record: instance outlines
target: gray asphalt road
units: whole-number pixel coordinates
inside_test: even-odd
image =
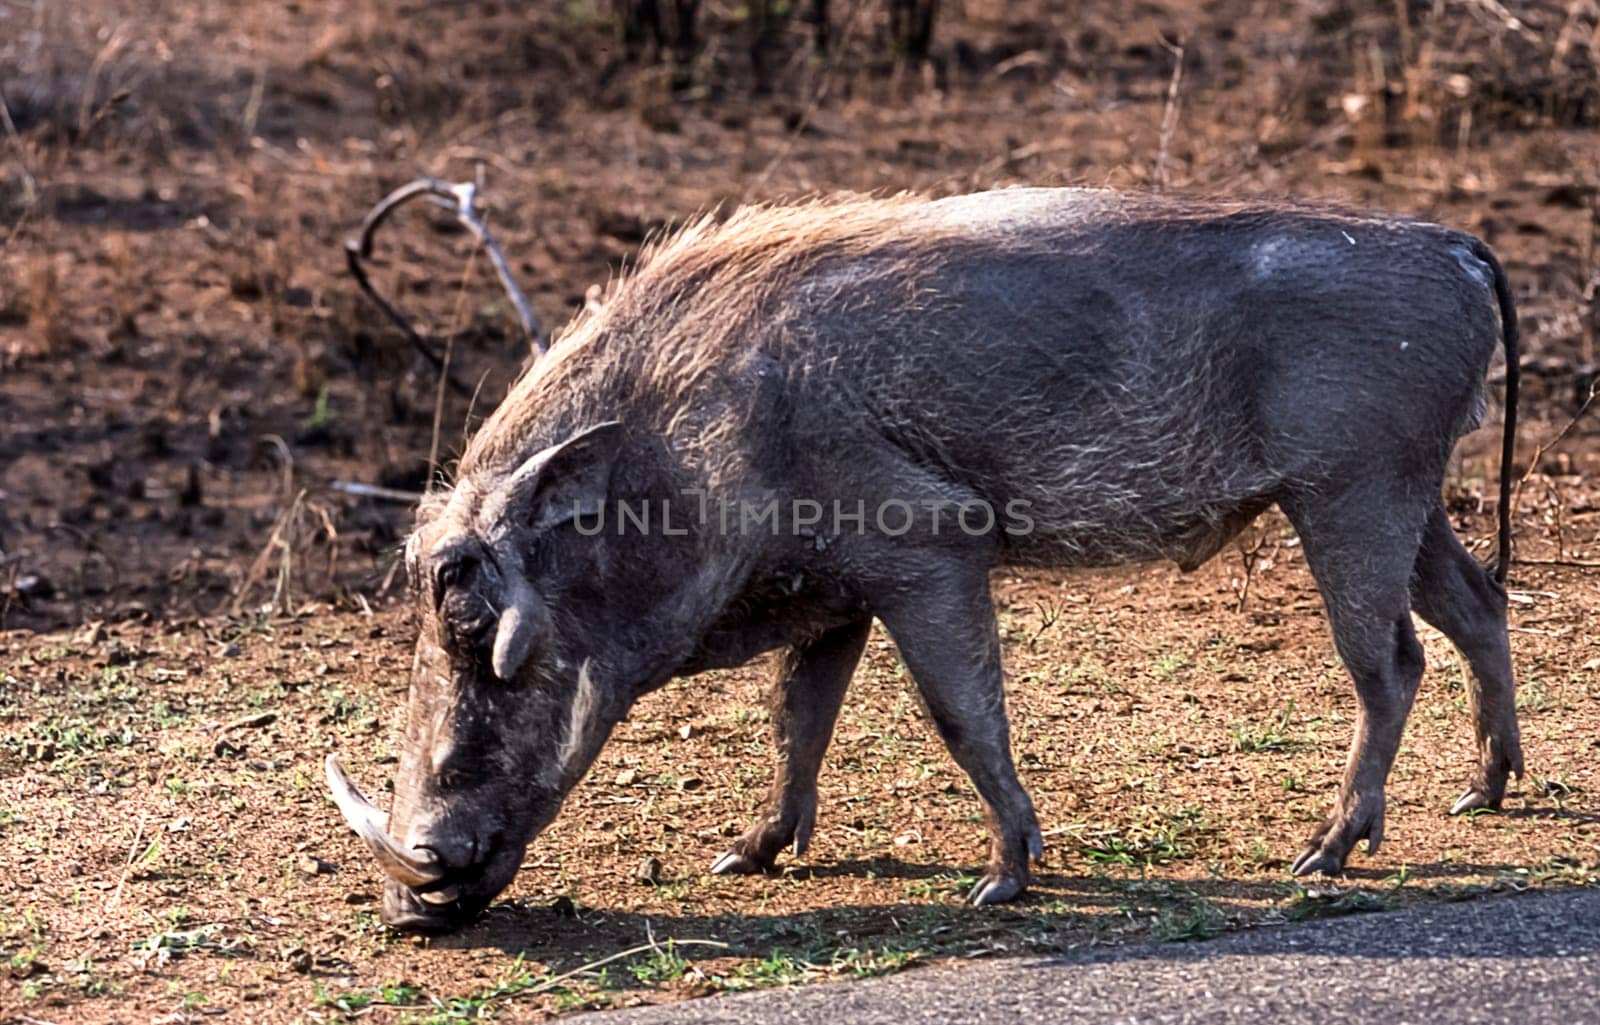
[[[583,1016],[588,1025],[797,1023],[835,1025],[975,1022],[1026,1025],[1065,1023],[1191,1025],[1250,1022],[1274,1025],[1591,1025],[1600,1022],[1600,892],[1510,897],[1256,930],[1201,943],[1152,944],[1105,949],[1069,958],[996,960],[914,970],[884,979],[755,993]]]

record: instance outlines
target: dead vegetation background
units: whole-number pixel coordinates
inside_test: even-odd
[[[1596,424],[1589,419],[1600,281],[1600,6],[1590,0],[762,0],[182,2],[178,0],[0,0],[0,720],[0,1020],[198,1019],[213,1011],[272,1022],[360,1015],[449,1020],[870,973],[945,954],[1204,935],[1233,925],[1595,879],[1596,693]],[[876,641],[824,785],[824,836],[801,873],[741,885],[698,875],[765,784],[766,748],[755,669],[669,688],[640,713],[485,927],[446,948],[397,944],[373,926],[371,877],[318,794],[314,767],[331,745],[371,781],[388,774],[407,652],[394,556],[409,510],[341,488],[340,482],[419,492],[503,392],[528,354],[486,264],[450,219],[411,211],[381,240],[383,285],[425,324],[464,388],[440,391],[438,373],[354,294],[339,246],[374,199],[418,173],[464,180],[484,171],[492,225],[544,324],[557,327],[653,233],[700,210],[837,189],[950,193],[1014,183],[1294,194],[1417,213],[1479,233],[1501,254],[1517,288],[1526,341],[1514,617],[1533,775],[1505,818],[1445,823],[1438,816],[1467,765],[1459,664],[1431,638],[1431,681],[1394,785],[1396,843],[1355,886],[1303,892],[1285,882],[1281,860],[1321,810],[1346,738],[1351,701],[1292,540],[1274,521],[1191,579],[1162,568],[1107,577],[1002,579],[1021,763],[1053,832],[1051,862],[1030,905],[978,918],[952,904],[979,846],[973,800],[919,722],[888,642]],[[1483,548],[1497,470],[1491,428],[1465,444],[1448,488],[1459,528]],[[562,974],[654,936],[728,943],[727,948],[658,946],[566,979]]]
[[[1593,3],[1378,2],[1134,4],[961,2],[705,3],[682,0],[579,0],[555,7],[353,0],[278,8],[151,1],[81,5],[0,2],[4,161],[0,190],[0,351],[8,442],[0,461],[0,625],[29,627],[281,605],[286,595],[346,604],[381,600],[404,510],[329,490],[341,478],[414,492],[427,482],[436,374],[356,296],[340,267],[340,240],[381,191],[420,172],[456,179],[488,174],[494,222],[544,322],[557,326],[654,231],[705,208],[832,189],[958,191],[1018,182],[1312,194],[1427,214],[1485,235],[1514,266],[1525,313],[1534,415],[1569,414],[1593,377],[1597,266],[1593,129],[1600,114],[1600,8]],[[410,221],[388,238],[389,284],[451,350],[457,384],[442,411],[444,470],[474,416],[491,408],[523,360],[514,321],[466,236],[446,220]],[[264,594],[257,556],[272,535],[290,559],[288,577]],[[272,530],[299,493],[326,515]]]

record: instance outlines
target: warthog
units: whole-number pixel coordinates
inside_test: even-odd
[[[405,738],[388,825],[329,758],[329,776],[340,805],[389,875],[382,917],[396,928],[446,930],[473,918],[514,878],[524,853],[637,699],[672,679],[782,651],[771,695],[777,773],[756,822],[713,863],[716,873],[760,873],[787,847],[803,853],[816,821],[818,768],[874,616],[894,639],[937,731],[980,795],[993,841],[988,862],[969,899],[977,905],[1010,900],[1024,890],[1042,835],[1011,758],[990,574],[996,566],[1097,567],[1164,559],[1193,570],[1273,504],[1296,527],[1359,701],[1354,741],[1334,808],[1293,864],[1294,873],[1338,873],[1361,838],[1375,852],[1384,832],[1384,786],[1424,664],[1410,612],[1443,630],[1470,662],[1478,765],[1455,811],[1498,806],[1509,774],[1522,772],[1502,586],[1508,557],[1507,479],[1514,427],[1518,335],[1509,284],[1490,250],[1475,237],[1406,218],[1294,205],[1142,197],[1095,190],[1013,189],[940,200],[855,198],[740,210],[722,223],[706,218],[660,241],[524,375],[467,446],[453,487],[424,501],[404,554],[420,619]],[[1440,499],[1453,443],[1481,421],[1486,371],[1501,337],[1508,357],[1498,565],[1491,575],[1458,542]]]

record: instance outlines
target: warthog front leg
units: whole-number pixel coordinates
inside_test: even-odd
[[[1368,854],[1377,853],[1384,833],[1385,803],[1384,788],[1425,663],[1410,617],[1408,585],[1419,547],[1426,511],[1375,484],[1333,498],[1317,496],[1305,504],[1285,503],[1285,509],[1300,534],[1311,570],[1324,597],[1337,649],[1353,679],[1359,704],[1355,735],[1335,808],[1290,867],[1294,874],[1339,874],[1356,843],[1366,838]]]
[[[830,631],[811,643],[787,650],[777,671],[771,693],[772,722],[777,758],[776,774],[755,823],[712,866],[716,874],[749,874],[770,870],[780,850],[792,844],[796,858],[804,853],[814,827],[817,804],[817,775],[844,696],[870,631],[871,619],[867,619]]]
[[[1031,801],[1017,778],[1010,749],[998,639],[986,563],[974,561],[946,567],[896,594],[878,613],[894,639],[938,731],[958,765],[968,774],[982,799],[992,840],[989,862],[967,899],[978,906],[1015,899],[1027,886],[1030,876],[1030,859],[1042,856],[1042,838]]]
[[[1484,808],[1499,809],[1510,774],[1521,776],[1524,768],[1515,707],[1514,687],[1506,620],[1506,598],[1503,590],[1460,543],[1442,506],[1431,511],[1411,582],[1412,602],[1419,616],[1446,635],[1469,662],[1472,672],[1468,693],[1476,735],[1479,763],[1466,791],[1451,809],[1454,814]]]

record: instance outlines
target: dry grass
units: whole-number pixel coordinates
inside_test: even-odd
[[[66,304],[63,297],[63,286],[58,259],[43,257],[34,261],[28,271],[27,281],[26,320],[29,337],[32,343],[27,355],[42,357],[59,357],[65,353],[72,340],[71,329],[67,319]]]

